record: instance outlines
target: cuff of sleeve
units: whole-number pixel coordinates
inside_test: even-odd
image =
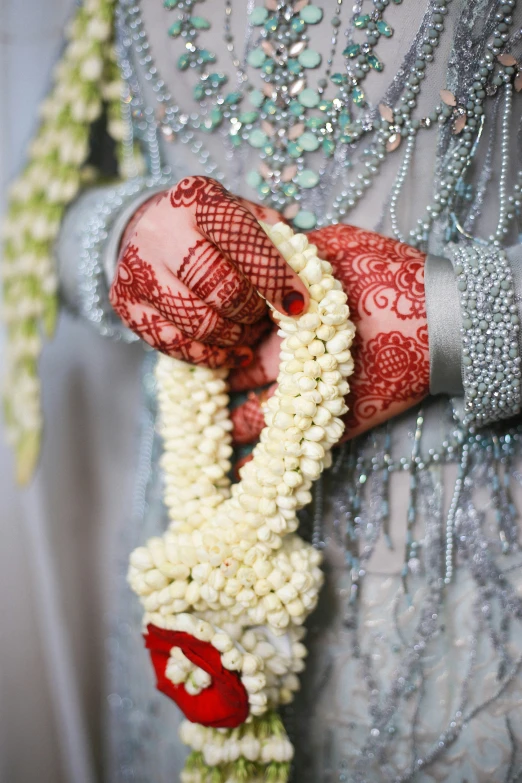
[[[461,314],[459,297],[452,263],[449,259],[428,254],[425,266],[425,290],[430,362],[430,394],[463,395],[462,366]]]
[[[461,312],[460,303],[452,262],[446,258],[428,254],[425,267],[425,288],[430,360],[430,393],[463,396],[462,367]],[[510,263],[519,318],[522,324],[522,245],[516,245],[506,250],[506,255]],[[521,356],[522,354],[522,328],[519,337]]]

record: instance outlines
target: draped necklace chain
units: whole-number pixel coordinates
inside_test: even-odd
[[[137,4],[122,0],[123,18],[140,65],[144,66],[161,105],[155,119],[158,132],[168,141],[187,141],[204,164],[206,171],[222,181],[226,178],[204,149],[204,135],[218,131],[232,151],[245,146],[258,150],[258,166],[246,173],[246,180],[262,202],[277,209],[298,228],[307,229],[344,219],[373,185],[384,159],[402,149],[404,154],[388,201],[392,228],[396,238],[424,247],[434,222],[444,216],[450,239],[463,232],[461,219],[455,213],[469,208],[470,197],[463,198],[465,176],[476,150],[484,122],[486,99],[500,90],[504,92],[503,150],[507,149],[513,91],[522,87],[517,61],[506,51],[515,0],[497,3],[491,35],[467,92],[456,95],[442,85],[439,102],[427,115],[418,116],[418,95],[436,54],[450,0],[431,1],[412,51],[413,59],[397,98],[373,107],[368,103],[363,82],[370,71],[380,72],[385,68],[377,52],[378,39],[394,35],[385,15],[391,0],[372,0],[372,8],[363,8],[364,2],[357,3],[345,33],[344,70],[332,71],[340,39],[342,0],[336,2],[330,50],[326,59],[309,46],[309,29],[323,22],[322,8],[301,0],[291,3],[267,0],[263,6],[248,7],[250,44],[243,62],[239,59],[232,30],[232,0],[225,1],[224,38],[236,71],[236,87],[231,90],[227,76],[215,69],[216,55],[200,44],[200,37],[211,28],[206,17],[193,14],[194,0],[163,0],[166,8],[179,14],[169,27],[169,35],[184,46],[176,67],[199,75],[192,94],[200,109],[193,113],[182,109],[174,100],[156,69]],[[437,126],[446,154],[433,198],[413,229],[404,234],[398,222],[397,205],[414,153],[418,132]],[[505,173],[507,158],[504,154],[501,167],[504,172],[499,188],[499,218],[497,228],[486,241],[498,244],[507,233],[511,219],[520,212],[520,180],[508,195]],[[342,174],[347,180],[334,198],[331,208],[319,214],[313,202],[323,174],[340,170],[340,162],[346,163]],[[139,117],[144,108],[142,96],[131,90],[132,119]],[[327,66],[314,87],[308,86],[308,75],[322,65]]]

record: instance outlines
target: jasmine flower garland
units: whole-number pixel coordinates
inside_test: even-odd
[[[300,684],[297,675],[304,667],[303,623],[315,607],[323,579],[319,552],[297,535],[297,511],[311,501],[311,484],[331,462],[331,449],[345,430],[340,418],[347,410],[344,400],[354,366],[350,351],[355,332],[341,285],[332,275],[332,265],[319,259],[308,239],[281,223],[264,230],[310,291],[309,311],[296,320],[274,310],[282,339],[277,392],[266,402],[265,426],[251,460],[241,468],[239,484],[230,484],[231,429],[225,371],[194,366],[160,355],[156,370],[161,433],[164,439],[165,502],[171,519],[168,531],[132,552],[128,577],[144,608],[145,635],[161,689],[174,699],[196,726],[183,724],[182,737],[193,749],[183,780],[204,781],[210,770],[219,780],[254,779],[270,770],[274,780],[286,780],[292,751],[274,709],[291,701]],[[238,729],[246,722],[252,727],[252,737]],[[240,770],[245,764],[254,764],[249,778]],[[263,716],[272,715],[267,734]],[[263,743],[255,734],[261,724]],[[241,749],[250,742],[249,756]]]
[[[10,189],[8,209],[3,232],[4,240],[2,275],[3,281],[3,316],[7,329],[6,361],[4,403],[7,435],[16,453],[18,481],[25,484],[32,475],[39,453],[42,421],[38,364],[44,336],[51,336],[54,330],[57,310],[57,275],[54,258],[54,246],[64,212],[77,194],[88,173],[83,168],[90,152],[89,137],[91,124],[101,115],[103,103],[107,108],[109,134],[118,142],[122,140],[123,126],[120,118],[121,80],[112,43],[115,0],[86,0],[65,31],[68,42],[61,60],[55,68],[53,89],[40,107],[41,124],[30,146],[28,164]]]

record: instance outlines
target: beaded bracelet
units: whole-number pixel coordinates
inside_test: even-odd
[[[135,209],[149,197],[172,184],[171,178],[166,174],[159,178],[135,178],[109,190],[96,206],[82,233],[82,249],[78,271],[79,278],[80,310],[82,315],[93,324],[101,335],[132,342],[138,339],[136,335],[124,326],[113,310],[109,300],[109,291],[120,235],[117,224],[131,203]]]
[[[448,245],[452,258],[461,302],[462,322],[462,368],[464,392],[464,424],[482,426],[513,416],[519,412],[521,404],[519,328],[519,317],[514,295],[514,283],[510,266],[504,251],[498,248],[473,244]]]

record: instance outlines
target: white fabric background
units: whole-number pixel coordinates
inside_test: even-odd
[[[104,619],[110,536],[124,516],[130,494],[136,435],[127,423],[137,421],[136,407],[139,393],[139,349],[106,343],[84,325],[62,315],[56,339],[47,347],[42,365],[46,420],[52,423],[45,433],[44,466],[31,490],[21,493],[14,488],[12,456],[0,437],[0,781],[14,783],[93,783],[102,779],[102,702],[106,697],[102,675]],[[0,211],[4,211],[6,186],[22,165],[24,150],[37,122],[37,106],[49,87],[52,68],[61,50],[64,22],[74,7],[72,0],[0,0]]]

